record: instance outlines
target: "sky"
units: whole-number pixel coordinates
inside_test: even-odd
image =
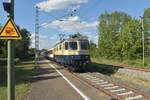
[[[100,14],[104,13],[106,11],[110,13],[116,11],[126,12],[127,13],[133,17],[138,18],[143,15],[144,9],[150,7],[150,1],[148,0],[15,0],[15,23],[21,27],[22,28],[26,28],[32,34],[31,37],[31,47],[34,47],[35,19],[35,6],[38,6],[39,10],[39,21],[40,27],[39,31],[40,43],[40,49],[48,49],[52,47],[58,42],[59,42],[59,34],[65,34],[66,39],[69,35],[74,34],[78,32],[89,37],[89,39],[96,43],[97,43],[98,36],[98,32],[97,27],[99,19]],[[6,22],[7,18],[7,14],[3,9],[2,3],[5,2],[9,2],[9,0],[0,0],[0,24],[2,25]],[[71,17],[71,12],[73,11],[76,10],[72,15]]]

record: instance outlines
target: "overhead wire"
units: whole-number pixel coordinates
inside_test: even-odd
[[[83,17],[84,14],[85,16],[87,12],[90,12],[90,14],[94,12],[90,10],[93,10],[94,8],[94,10],[98,8],[101,3],[100,2],[104,1],[102,0],[95,0],[97,2],[95,2],[91,5],[85,8],[83,8],[79,11],[83,13],[76,12],[79,14],[81,14],[79,15]],[[95,1],[93,0],[91,0],[93,1]]]
[[[64,15],[60,17],[58,17],[58,18],[51,14],[49,15],[52,17],[56,20],[60,21],[64,21],[64,19],[62,19],[70,15],[71,16],[73,16],[73,13],[77,11],[75,10],[74,10],[70,12],[69,13]],[[45,24],[40,26],[45,26],[51,23],[53,21],[50,21]]]
[[[78,15],[79,11],[78,13],[76,9],[73,9],[75,10],[70,12],[66,14],[64,14],[64,15],[60,17],[56,17],[56,16],[50,13],[47,13],[56,20],[60,21],[64,21],[63,17],[64,18],[69,16],[73,16],[75,11],[76,12],[77,12]],[[84,13],[90,12],[93,8],[97,8],[99,6],[95,6],[101,4],[99,2],[103,0],[96,0],[96,2],[91,5],[93,6],[87,6],[89,7],[85,9],[83,13],[83,11],[81,9],[80,13],[82,11],[82,13],[79,15],[82,16],[86,14]],[[45,26],[51,23],[53,21],[49,21],[51,22],[48,22],[44,25],[41,26]],[[77,25],[72,24],[77,30],[79,29],[75,26]],[[92,9],[91,10],[91,8],[92,8]]]

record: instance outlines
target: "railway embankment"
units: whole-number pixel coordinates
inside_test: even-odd
[[[110,77],[110,79],[116,80],[122,82],[120,83],[125,83],[127,85],[131,85],[131,87],[134,87],[141,90],[148,91],[149,94],[150,92],[150,71],[145,69],[143,70],[134,69],[133,67],[133,69],[129,67],[117,66],[113,65],[101,64],[97,63],[93,63],[87,67],[87,70],[91,72],[97,73],[97,72],[108,77]]]
[[[130,66],[123,66],[115,64],[111,64],[99,63],[92,63],[98,66],[99,67],[106,69],[111,72],[111,71],[114,72],[122,73],[128,75],[130,75],[136,77],[141,78],[145,80],[150,80],[150,69],[142,68],[138,68]]]

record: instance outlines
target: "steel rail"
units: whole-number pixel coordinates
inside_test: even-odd
[[[146,68],[140,68],[133,66],[126,66],[118,64],[110,64],[98,62],[92,62],[93,64],[97,64],[106,65],[106,67],[116,67],[121,68],[134,70],[146,72],[150,72],[150,69]]]

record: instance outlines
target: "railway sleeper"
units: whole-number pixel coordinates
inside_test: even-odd
[[[97,78],[97,77],[86,74],[79,74],[81,75],[88,80],[100,86],[116,95],[117,95],[125,99],[126,100],[149,100],[149,99],[139,94],[135,93],[131,90],[129,90],[125,88],[123,88],[117,85],[111,84],[113,83],[100,79],[102,78]]]
[[[108,83],[109,84],[99,85],[103,87],[114,86],[114,84]]]
[[[109,87],[103,87],[106,89],[110,89],[108,90],[114,89],[119,87],[117,86],[113,86]]]
[[[146,99],[142,99],[143,97],[142,95],[133,96],[133,97],[127,97],[127,98],[125,98],[125,100],[146,100]],[[147,99],[148,100],[148,99]]]

